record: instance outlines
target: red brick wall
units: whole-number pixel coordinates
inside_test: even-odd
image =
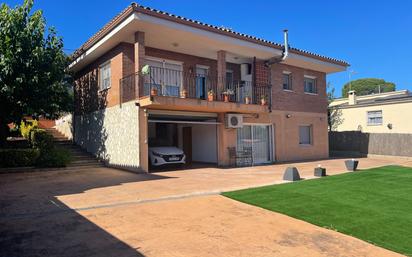
[[[254,77],[256,84],[263,86],[264,85],[269,85],[270,83],[270,68],[266,67],[264,63],[264,61],[254,61]]]
[[[327,107],[328,105],[326,91],[326,74],[321,72],[314,71],[292,66],[281,64],[273,64],[271,68],[272,99],[272,106],[274,110],[282,110],[304,112],[327,113]],[[304,92],[304,75],[315,76],[317,85],[317,94],[308,94]],[[283,71],[291,72],[292,80],[292,92],[286,91],[283,90],[283,84],[282,77]]]
[[[134,49],[133,44],[125,43],[121,43],[109,51],[97,60],[75,75],[75,113],[91,112],[103,108],[113,106],[119,104],[119,80],[128,75],[134,74]],[[326,82],[326,74],[324,73],[282,64],[273,64],[271,68],[271,74],[269,74],[269,69],[265,67],[263,61],[256,61],[254,66],[256,82],[260,84],[272,84],[272,106],[274,110],[279,110],[323,113],[327,113]],[[217,61],[210,59],[169,51],[148,47],[146,47],[146,56],[161,58],[183,62],[183,66],[184,72],[189,73],[190,70],[195,71],[197,65],[204,65],[210,67],[210,75],[216,75]],[[111,71],[112,77],[111,86],[110,90],[98,91],[98,66],[108,60],[111,60]],[[316,76],[317,80],[317,87],[318,93],[314,95],[304,93],[304,85],[303,83],[304,75]],[[282,87],[282,75],[283,71],[287,71],[292,72],[292,92],[284,91]],[[240,64],[227,63],[227,69],[233,70],[235,80],[240,80]]]
[[[89,113],[104,108],[113,106],[119,104],[119,80],[133,69],[131,65],[134,58],[133,55],[133,49],[130,49],[129,44],[121,43],[81,70],[74,75],[75,81],[74,89],[75,95],[75,113]],[[109,60],[111,61],[111,88],[103,91],[99,91],[98,81],[99,75],[99,65],[100,65]]]

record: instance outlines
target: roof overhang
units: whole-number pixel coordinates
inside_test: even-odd
[[[145,9],[134,9],[125,13],[121,19],[117,19],[115,22],[109,23],[110,27],[106,33],[100,31],[95,37],[90,40],[78,51],[74,54],[75,60],[69,65],[69,69],[75,72],[80,70],[117,45],[122,42],[134,43],[134,35],[136,31],[145,32],[145,46],[213,59],[217,59],[217,51],[222,50],[227,52],[227,62],[239,63],[250,62],[253,57],[263,60],[267,60],[273,57],[277,57],[282,55],[282,48],[269,43],[261,42],[252,38],[245,38],[236,34],[229,32],[222,31],[189,22],[149,11]],[[342,71],[346,69],[347,64],[329,60],[308,54],[291,49],[289,58],[282,63],[303,68],[329,73]]]

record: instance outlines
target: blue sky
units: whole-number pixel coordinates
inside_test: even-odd
[[[219,26],[221,25],[232,28],[236,31],[253,35],[277,42],[282,42],[282,29],[288,28],[290,32],[289,37],[292,46],[347,61],[351,64],[350,70],[355,70],[354,79],[370,77],[381,78],[396,83],[398,89],[407,89],[412,90],[412,1],[407,0],[391,1],[364,1],[354,0],[342,1],[324,0],[300,1],[296,0],[288,1],[243,0],[221,1],[212,0],[204,1],[182,0],[169,1],[155,0],[141,0],[140,4]],[[49,25],[54,25],[64,40],[66,49],[69,54],[78,47],[114,16],[130,4],[131,0],[101,0],[97,1],[89,0],[36,0],[34,9],[42,9]],[[348,81],[349,77],[348,71],[328,76],[328,80],[335,88],[339,97],[342,85]],[[5,0],[6,4],[13,6],[24,0]]]

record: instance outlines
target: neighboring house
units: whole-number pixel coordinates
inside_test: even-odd
[[[356,91],[350,91],[348,98],[339,98],[330,103],[329,108],[332,114],[333,119],[332,131],[358,131],[372,133],[412,133],[412,94],[406,90],[400,91],[389,92],[360,96],[356,96]]]
[[[150,146],[177,146],[184,150],[188,162],[198,162],[224,166],[233,164],[233,150],[239,152],[252,150],[251,165],[256,165],[284,161],[324,158],[328,157],[328,137],[326,79],[327,74],[345,70],[348,63],[290,47],[286,60],[281,60],[287,53],[282,45],[247,35],[138,5],[133,3],[106,25],[74,53],[70,69],[75,75],[75,90],[74,139],[76,143],[103,159],[110,165],[123,167],[128,169],[149,171],[148,152]],[[267,101],[266,105],[261,104],[261,98]],[[210,92],[214,101],[208,101]],[[273,64],[267,65],[270,60]]]

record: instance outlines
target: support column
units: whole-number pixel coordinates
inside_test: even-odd
[[[218,166],[221,167],[226,167],[231,164],[230,161],[228,148],[231,147],[236,147],[236,129],[226,129],[224,124],[225,122],[225,114],[223,113],[219,113],[218,116],[218,120],[221,124],[217,126],[218,154]]]
[[[143,61],[145,56],[145,33],[143,32],[138,32],[140,31],[136,32],[135,33],[135,42],[134,46],[135,52],[134,51],[135,61],[135,70],[136,72],[140,70],[140,69],[143,65]]]
[[[149,168],[148,137],[148,119],[147,115],[148,115],[143,108],[137,107],[138,108],[139,108],[139,139],[139,155],[140,169],[145,172],[149,172]]]
[[[226,52],[223,50],[221,50],[217,52],[217,75],[218,79],[217,90],[216,95],[219,100],[222,97],[221,94],[225,88],[226,76]]]
[[[139,119],[139,127],[136,129],[139,129],[139,158],[140,168],[142,171],[149,172],[148,151],[148,119],[147,114],[144,109],[139,107],[139,113],[137,118]],[[139,74],[144,64],[145,52],[145,32],[135,32],[134,39],[135,37],[134,50],[134,70],[136,74],[135,80],[136,90],[136,95],[139,99],[141,91],[143,92],[143,84],[141,78],[138,74]]]

